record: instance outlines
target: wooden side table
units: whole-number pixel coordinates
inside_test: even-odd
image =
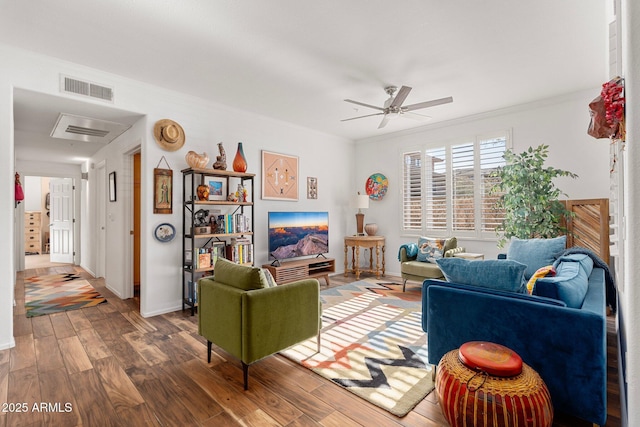
[[[345,269],[344,276],[346,277],[348,273],[354,272],[356,276],[356,280],[358,280],[361,272],[375,273],[377,279],[385,275],[385,236],[349,236],[344,238],[344,248],[345,256],[344,265]],[[369,265],[369,269],[360,269],[359,262],[360,248],[366,248],[370,249]],[[351,247],[351,267],[349,269],[348,248]],[[376,252],[375,261],[375,269],[373,262],[373,251],[374,247]]]

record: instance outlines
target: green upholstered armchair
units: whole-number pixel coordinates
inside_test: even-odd
[[[198,281],[199,318],[199,334],[208,340],[208,362],[211,361],[212,344],[215,344],[241,360],[243,369],[244,389],[248,389],[248,369],[250,364],[305,340],[316,336],[320,349],[321,305],[319,295],[319,282],[314,278],[281,285],[270,285],[262,269],[233,263],[219,258],[214,267],[214,276],[203,278]]]

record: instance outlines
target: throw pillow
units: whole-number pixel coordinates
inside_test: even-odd
[[[593,259],[589,256],[585,254],[581,254],[575,253],[577,254],[572,254],[561,256],[554,264],[555,267],[560,263],[564,261],[571,261],[578,262],[583,270],[584,270],[587,277],[591,275],[593,269],[594,263]]]
[[[446,241],[446,239],[437,239],[425,237],[420,237],[418,241],[418,246],[417,261],[425,262],[436,263],[436,260],[442,258]]]
[[[546,239],[539,238],[533,239],[522,239],[512,238],[507,253],[507,259],[519,262],[526,265],[524,276],[527,281],[539,269],[545,266],[552,265],[565,249],[566,243],[566,236],[559,236],[561,237]]]
[[[437,260],[438,265],[442,271],[447,281],[457,283],[513,292],[522,293],[526,292],[525,284],[523,277],[526,266],[518,262],[510,260],[469,260],[461,258],[452,257],[448,257]]]
[[[277,286],[277,284],[270,270],[269,270],[265,268],[262,269],[265,279],[265,286],[263,286],[268,288]]]
[[[547,276],[555,276],[556,272],[555,268],[551,265],[540,268],[536,271],[531,277],[527,283],[527,290],[530,295],[532,294],[536,282],[539,278]]]
[[[465,249],[466,248],[458,246],[460,247],[456,247],[445,251],[444,256],[446,257],[451,257],[456,255],[454,254],[465,252]]]
[[[561,300],[566,303],[567,307],[576,308],[581,308],[588,289],[588,276],[579,259],[567,259],[558,263],[556,267],[557,273],[555,277],[544,277],[537,280],[533,291],[535,295]]]
[[[265,281],[264,274],[260,268],[237,264],[223,258],[217,258],[214,268],[214,280],[218,282],[244,290],[248,290],[259,289],[265,287]]]

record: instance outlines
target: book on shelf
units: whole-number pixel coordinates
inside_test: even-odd
[[[197,264],[196,268],[199,269],[206,268],[210,268],[212,264],[211,263],[211,254],[208,249],[209,248],[199,248],[198,253],[197,260]]]
[[[226,243],[221,241],[219,242],[212,242],[211,246],[205,247],[194,248],[193,252],[194,252],[193,258],[196,262],[194,267],[195,269],[212,268],[215,264],[218,258],[226,258],[226,250],[225,252]]]
[[[187,286],[187,293],[186,298],[189,303],[196,304],[197,302],[197,283],[193,282],[194,281],[189,280]]]
[[[254,248],[251,239],[243,237],[238,237],[236,238],[232,238],[229,245],[227,247],[227,259],[237,263],[244,264],[253,264],[253,255]]]
[[[229,234],[234,233],[238,233],[249,232],[251,227],[251,218],[241,213],[237,213],[235,214],[230,214],[218,215],[216,223],[216,228],[217,232]]]

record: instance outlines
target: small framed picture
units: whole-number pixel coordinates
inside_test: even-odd
[[[227,182],[225,178],[213,177],[204,177],[204,184],[209,187],[209,200],[227,200]]]
[[[154,213],[159,214],[172,214],[172,196],[173,192],[172,173],[172,169],[164,169],[154,168]]]
[[[317,199],[318,194],[317,191],[317,178],[315,177],[307,177],[307,198],[310,199]]]
[[[116,200],[116,172],[114,171],[109,174],[109,201],[111,202],[115,202]]]

